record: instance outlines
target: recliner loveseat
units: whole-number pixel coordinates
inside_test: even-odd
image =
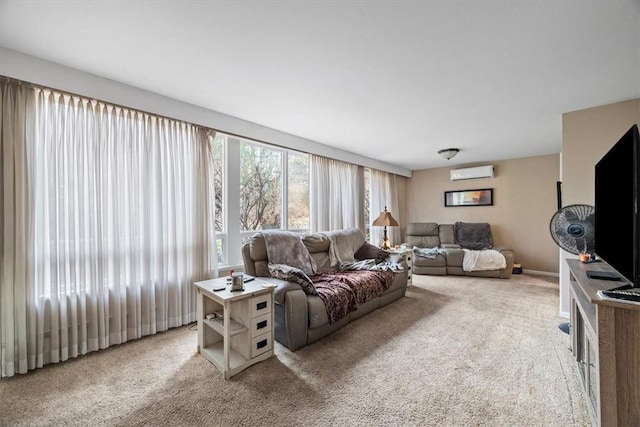
[[[408,224],[406,231],[406,244],[412,247],[433,249],[432,257],[420,256],[419,251],[414,251],[413,258],[413,273],[427,275],[451,275],[483,277],[508,279],[512,275],[514,260],[514,254],[512,250],[493,246],[490,226],[485,223],[455,223],[461,226],[473,225],[485,232],[478,234],[488,241],[483,243],[471,241],[463,242],[472,248],[479,248],[483,246],[488,246],[502,254],[506,261],[506,267],[492,270],[467,271],[463,270],[463,260],[465,255],[464,246],[456,237],[456,226],[452,224],[441,224],[430,222],[415,222]]]

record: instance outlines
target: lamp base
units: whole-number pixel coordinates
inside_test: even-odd
[[[384,229],[383,240],[382,244],[381,249],[386,250],[390,250],[391,248],[390,242],[387,235],[387,228],[385,225]]]

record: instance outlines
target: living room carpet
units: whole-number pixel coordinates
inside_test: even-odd
[[[564,319],[558,317],[558,287],[556,279],[515,274],[511,280],[425,276],[414,275],[406,297],[375,311],[314,344],[293,352],[276,343],[274,356],[225,381],[215,367],[196,352],[197,334],[195,325],[175,329],[0,381],[0,426],[112,426],[373,426],[584,426],[590,424],[575,364],[571,357],[570,338],[557,327]]]

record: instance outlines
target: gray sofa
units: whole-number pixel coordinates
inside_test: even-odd
[[[349,315],[335,323],[330,324],[323,301],[318,296],[305,293],[299,284],[271,277],[265,239],[262,233],[258,232],[242,247],[242,252],[245,272],[249,274],[276,285],[274,295],[275,319],[274,323],[276,340],[293,351],[319,340],[336,330],[346,325],[351,321],[361,317],[404,296],[406,291],[407,283],[407,274],[406,263],[403,271],[394,272],[394,279],[392,285],[378,297],[365,303],[358,305],[356,310],[349,313]],[[311,234],[303,237],[303,242],[316,264],[319,272],[333,271],[330,252],[330,237],[337,232],[331,232]]]
[[[514,261],[514,251],[498,247],[493,247],[493,243],[489,225],[485,223],[479,223],[484,230],[489,229],[489,238],[491,247],[501,253],[505,257],[506,267],[501,269],[476,271],[463,271],[463,264],[464,253],[463,247],[456,238],[455,228],[454,224],[439,224],[431,222],[417,222],[408,224],[406,231],[406,243],[409,247],[428,248],[437,248],[434,252],[436,256],[432,258],[421,256],[415,250],[413,256],[413,273],[421,275],[451,275],[485,277],[506,279],[511,277]]]

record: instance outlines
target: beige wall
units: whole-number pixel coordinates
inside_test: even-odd
[[[579,203],[594,205],[594,196],[595,164],[633,124],[640,123],[640,99],[626,101],[572,112],[563,114],[562,172],[563,190],[563,206]],[[569,281],[568,272],[564,258],[576,256],[563,251],[560,255],[560,313],[568,316],[569,308]]]
[[[632,100],[563,114],[562,172],[564,205],[579,203],[594,204],[594,168],[596,163],[633,124],[640,122],[640,99]]]
[[[400,210],[398,217],[395,217],[401,226],[407,222],[408,215],[407,208],[407,190],[409,181],[409,178],[404,177],[396,175],[396,185],[398,205]],[[403,227],[401,227],[402,235],[404,237]],[[402,242],[391,242],[394,244],[400,243]]]
[[[412,222],[427,222],[452,223],[456,221],[471,222],[487,222],[491,224],[495,245],[513,249],[516,261],[521,263],[526,270],[554,273],[558,273],[558,251],[549,231],[550,219],[557,209],[556,184],[559,179],[560,154],[549,155],[484,163],[494,165],[496,177],[451,182],[449,172],[454,167],[447,167],[415,171],[408,183],[406,207],[407,218],[403,225]],[[455,190],[494,188],[494,206],[460,207],[444,207],[444,191]],[[454,168],[478,166],[479,165],[458,165]]]

